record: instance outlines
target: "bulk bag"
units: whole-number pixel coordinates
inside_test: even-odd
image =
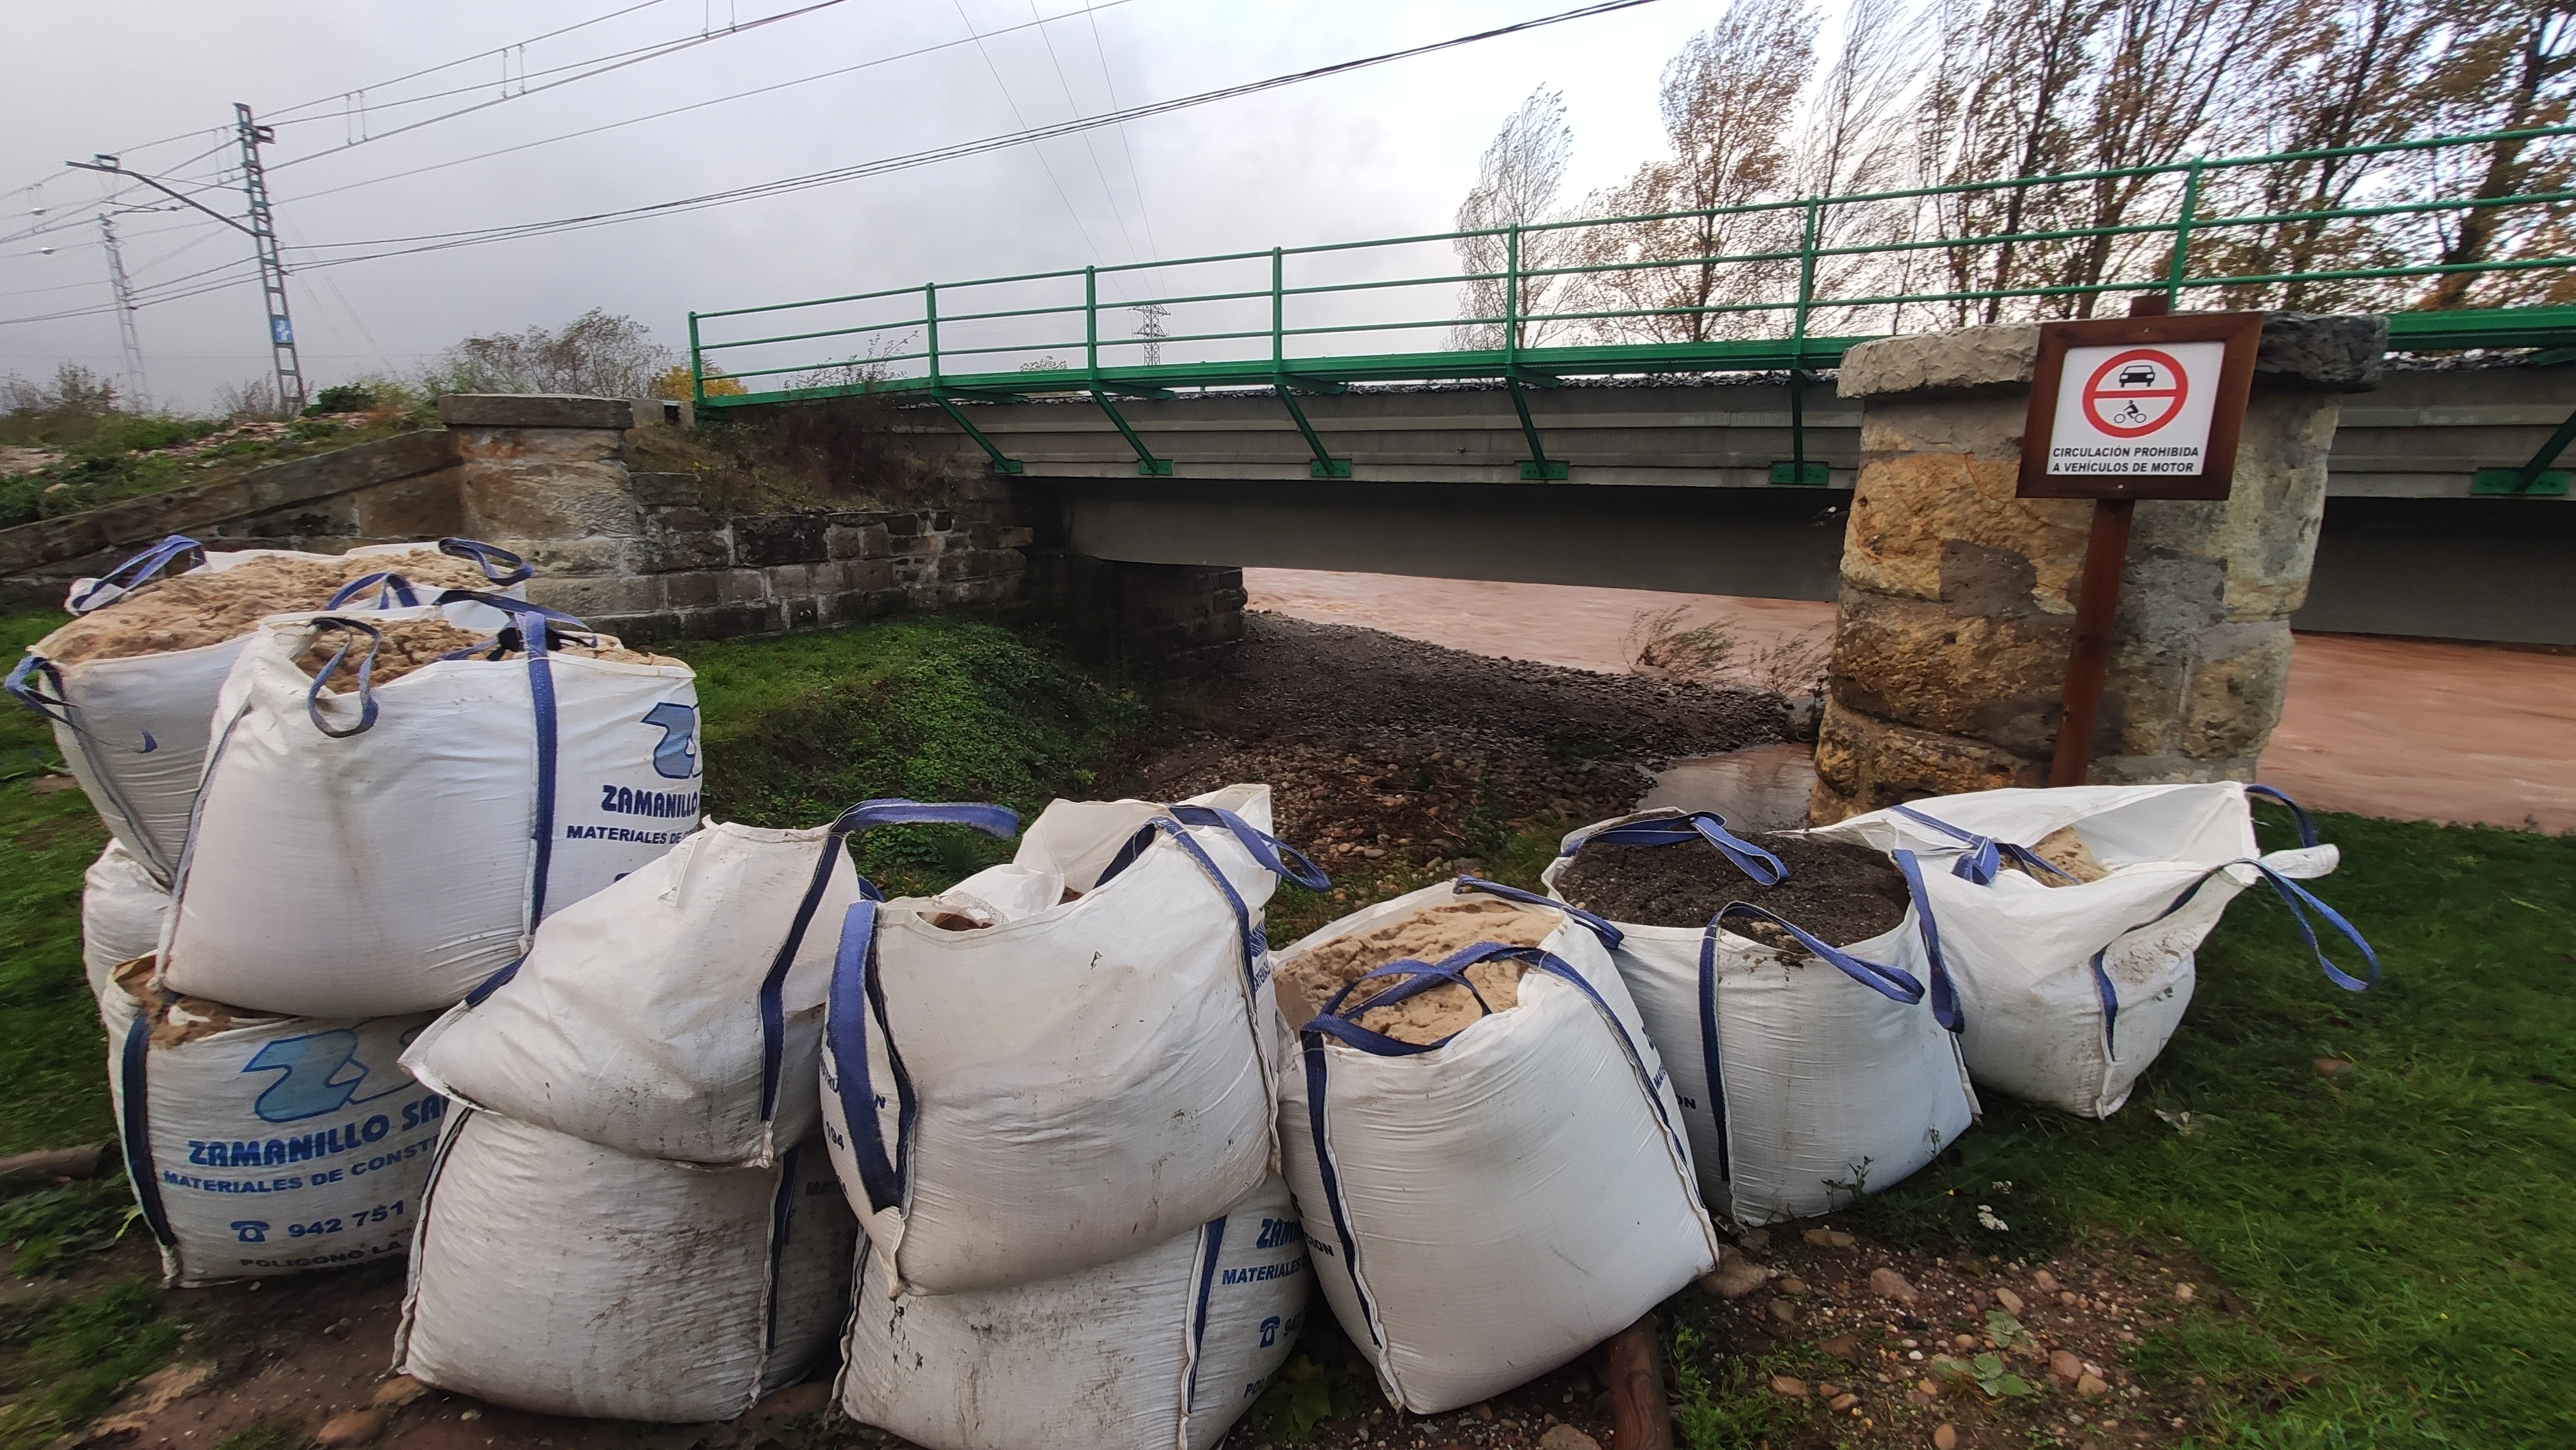
[[[517,601],[483,598],[513,611],[511,626],[471,657],[437,659],[383,683],[370,679],[374,654],[414,625],[441,623],[434,608],[265,619],[226,682],[177,898],[165,973],[173,989],[274,1011],[351,1015],[446,1008],[521,955],[535,924],[659,856],[686,835],[698,816],[700,777],[693,673],[683,664],[622,651],[612,637],[579,634],[580,623]],[[330,657],[308,673],[307,650]]]
[[[864,1265],[835,1394],[845,1415],[929,1450],[1130,1450],[1136,1447],[1211,1450],[1259,1396],[1290,1353],[1302,1325],[1308,1282],[1304,1237],[1285,1183],[1274,1177],[1228,1212],[1137,1256],[1031,1285],[950,1295],[885,1294],[880,1264]]]
[[[1917,899],[1894,929],[1836,948],[1759,907],[1732,903],[1701,928],[1615,922],[1623,936],[1611,954],[1673,1079],[1692,1146],[1702,1193],[1711,1210],[1749,1227],[1830,1212],[1917,1172],[1973,1125],[1978,1109],[1953,1029],[1960,1011],[1936,950],[1948,930]],[[1564,897],[1563,877],[1582,849],[1594,841],[1688,852],[1731,880],[1781,867],[1776,856],[1730,834],[1716,814],[1662,810],[1637,813],[1570,832],[1543,878],[1552,896]],[[1767,925],[1771,942],[1743,934]]]
[[[537,930],[528,956],[475,991],[422,1034],[404,1061],[414,1074],[457,1101],[627,1153],[710,1165],[765,1166],[818,1129],[819,1035],[839,924],[851,903],[876,890],[854,871],[844,841],[860,828],[908,822],[962,823],[1005,837],[1016,833],[1016,816],[1000,807],[879,800],[862,803],[823,828],[792,831],[713,823],[598,893],[552,914]]]
[[[1814,833],[1918,855],[1919,888],[1939,922],[1939,938],[1966,1017],[1960,1045],[1978,1084],[2089,1118],[2118,1111],[2179,1025],[2197,982],[2194,952],[2238,893],[2261,880],[2288,906],[2327,977],[2346,990],[2363,991],[2377,976],[2376,956],[2349,923],[2294,882],[2331,873],[2339,859],[2335,846],[2320,845],[2305,812],[2268,787],[2218,783],[1999,790],[1928,799],[1849,819]],[[2256,844],[2249,802],[2259,796],[2290,806],[2302,841],[2300,848],[2262,854]],[[2348,975],[2318,951],[2310,909],[2359,949],[2366,976]],[[2046,845],[2071,836],[2095,867],[2076,874],[2050,861]]]
[[[167,892],[120,842],[112,839],[85,873],[81,905],[83,966],[93,994],[103,998],[110,989],[110,977],[116,967],[157,950],[170,902]]]
[[[32,644],[7,680],[9,692],[47,717],[69,768],[113,835],[163,883],[172,879],[182,852],[219,691],[259,617],[298,609],[335,608],[368,598],[405,606],[450,585],[518,588],[531,572],[518,556],[476,541],[449,538],[435,544],[372,546],[336,556],[266,549],[209,553],[193,540],[174,535],[98,579],[75,582],[66,609],[81,617]],[[199,562],[182,574],[157,580],[153,576],[188,558]]]
[[[845,914],[828,1002],[822,1089],[826,1144],[891,1290],[944,1294],[1051,1279],[1139,1254],[1223,1213],[1261,1184],[1272,1160],[1269,979],[1261,911],[1281,874],[1321,888],[1323,877],[1269,834],[1268,788],[1240,785],[1182,804],[1053,802],[1027,830],[1010,872],[1022,895],[1051,903],[1017,918],[959,909],[960,898],[854,903]],[[959,884],[972,898],[996,873]]]
[[[168,1283],[191,1286],[356,1263],[403,1253],[411,1239],[445,1107],[443,1098],[415,1083],[397,1062],[404,1046],[427,1021],[425,1015],[327,1020],[257,1014],[160,990],[151,984],[153,960],[147,955],[124,964],[99,998],[108,1034],[110,1081],[126,1165],[143,1221],[160,1245]]]
[[[425,1200],[395,1345],[395,1368],[437,1388],[539,1413],[681,1423],[733,1420],[765,1394],[801,1379],[847,1309],[856,1231],[816,1145],[787,1150],[773,1168],[707,1169],[628,1155],[490,1113],[460,1110],[439,1149]]]
[[[1630,1324],[1713,1265],[1719,1245],[1698,1197],[1673,1089],[1599,937],[1616,935],[1543,903],[1540,945],[1471,944],[1433,964],[1402,960],[1371,970],[1300,1027],[1298,1063],[1281,1077],[1280,1125],[1286,1176],[1304,1213],[1316,1278],[1351,1341],[1369,1354],[1388,1398],[1425,1416],[1477,1402],[1565,1364]],[[1518,966],[1515,1003],[1430,1042],[1404,1042],[1361,1024],[1363,1018],[1454,982],[1490,1006],[1468,973]],[[1450,897],[1445,884],[1385,902],[1321,930],[1281,954],[1281,970],[1334,937],[1381,927]],[[1354,1006],[1353,991],[1389,979],[1398,984]]]

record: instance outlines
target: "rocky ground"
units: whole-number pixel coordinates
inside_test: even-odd
[[[1628,809],[1661,760],[1780,739],[1779,698],[1465,655],[1362,630],[1255,615],[1246,646],[1227,675],[1167,698],[1158,728],[1120,764],[1127,788],[1168,797],[1247,779],[1274,785],[1280,834],[1311,852],[1337,880],[1329,893],[1284,895],[1273,911],[1272,938],[1283,943],[1358,906],[1462,868],[1528,880],[1561,830]],[[1735,1234],[1718,1271],[1661,1309],[1675,1411],[1706,1445],[1976,1447],[2168,1443],[2189,1437],[2202,1409],[2187,1386],[2146,1390],[2130,1365],[2140,1338],[2184,1316],[2232,1312],[2189,1268],[2150,1245],[2087,1240],[2043,1265],[1944,1255],[1864,1241],[1828,1222]],[[736,1425],[645,1427],[546,1417],[481,1404],[387,1375],[403,1289],[399,1267],[393,1265],[185,1292],[177,1301],[190,1327],[178,1364],[147,1379],[74,1445],[239,1450],[370,1443],[434,1450],[493,1445],[781,1448],[897,1445],[888,1436],[831,1418],[821,1380],[778,1394]],[[1280,1385],[1226,1438],[1225,1447],[1598,1447],[1609,1443],[1608,1398],[1588,1358],[1470,1409],[1419,1419],[1385,1406],[1366,1361],[1318,1306]],[[150,1253],[130,1234],[85,1280],[152,1272]]]

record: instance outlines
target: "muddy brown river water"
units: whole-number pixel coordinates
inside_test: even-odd
[[[2480,823],[2557,832],[2576,830],[2576,657],[2430,641],[2302,633],[2297,639],[2284,717],[2260,763],[2259,777],[2312,807],[2398,818]],[[1466,651],[1603,671],[1627,668],[1626,637],[1639,613],[1682,607],[1692,622],[1725,620],[1751,648],[1802,635],[1824,640],[1832,630],[1833,606],[1816,602],[1309,571],[1246,569],[1252,607],[1300,618],[1365,627]],[[1713,762],[1679,769],[1738,774],[1754,762]],[[1764,758],[1758,769],[1777,779],[1785,762]],[[1686,795],[1689,782],[1668,771],[1667,787]]]

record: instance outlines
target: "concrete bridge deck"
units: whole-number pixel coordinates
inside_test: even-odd
[[[1802,399],[1807,456],[1828,465],[1827,487],[1772,485],[1771,465],[1792,455],[1790,388],[1779,382],[1575,385],[1525,393],[1547,457],[1568,464],[1564,481],[1524,482],[1529,446],[1503,386],[1456,384],[1302,396],[1301,405],[1330,456],[1350,460],[1350,478],[1314,478],[1314,454],[1284,406],[1268,393],[1222,392],[1115,403],[1167,476],[1140,476],[1136,452],[1102,408],[1086,396],[958,406],[989,440],[1066,503],[1075,547],[1099,557],[1139,562],[1285,567],[1824,600],[1835,598],[1845,507],[1861,450],[1859,407],[1812,383]],[[2392,371],[2376,391],[2348,395],[2329,461],[2329,497],[2308,604],[2293,621],[2302,630],[2576,644],[2576,501],[2471,496],[2475,469],[2521,465],[2576,408],[2576,367]],[[966,466],[982,468],[986,455],[937,410],[905,408],[900,427]]]

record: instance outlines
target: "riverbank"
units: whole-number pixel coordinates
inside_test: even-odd
[[[2483,825],[2556,833],[2576,831],[2576,656],[2450,642],[2302,633],[2297,637],[2284,716],[2260,762],[2259,778],[2312,808],[2396,819]],[[1690,622],[1723,621],[1752,649],[1798,638],[1830,642],[1834,606],[1818,602],[1288,570],[1246,569],[1251,608],[1293,618],[1365,627],[1466,651],[1610,673],[1625,672],[1632,652],[1625,637],[1639,614],[1680,608]]]

